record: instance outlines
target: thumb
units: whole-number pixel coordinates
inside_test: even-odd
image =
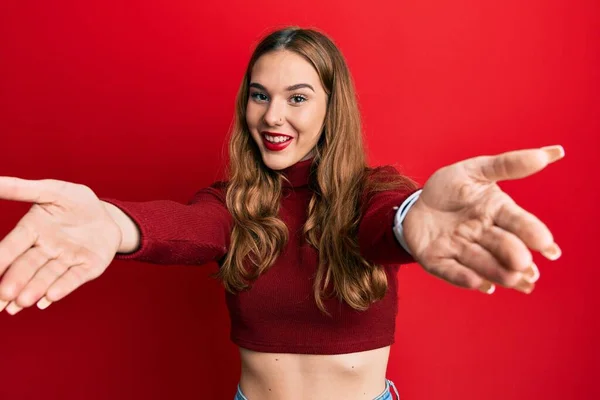
[[[520,179],[534,174],[540,171],[550,164],[564,157],[565,153],[563,147],[559,145],[548,146],[537,149],[529,149],[506,152],[495,156],[486,156],[476,157],[465,161],[465,167],[471,177],[477,180],[496,181]]]
[[[15,177],[10,177],[0,176],[0,199],[26,202],[42,204],[55,202],[60,195],[63,182],[51,179],[37,180],[28,180]]]

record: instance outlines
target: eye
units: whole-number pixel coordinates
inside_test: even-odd
[[[305,96],[301,95],[293,95],[290,99],[293,104],[299,104],[304,102],[308,100],[307,99]]]
[[[251,94],[250,92],[250,97],[254,100],[258,102],[264,102],[268,101],[268,96],[263,93],[259,92],[252,92]]]

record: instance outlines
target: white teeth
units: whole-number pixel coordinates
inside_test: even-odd
[[[291,139],[290,137],[282,136],[278,136],[274,137],[274,136],[265,135],[266,139],[271,142],[276,143],[281,143],[287,141]]]

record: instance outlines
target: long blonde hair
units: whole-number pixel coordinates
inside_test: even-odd
[[[226,205],[234,220],[229,249],[217,275],[223,282],[226,290],[233,293],[247,289],[253,281],[272,266],[287,244],[288,232],[286,225],[278,218],[282,189],[282,174],[264,166],[258,147],[252,138],[246,123],[245,112],[248,100],[251,70],[258,58],[271,51],[285,50],[294,52],[304,57],[315,69],[328,96],[328,103],[323,132],[317,145],[311,168],[311,186],[313,194],[308,207],[308,217],[303,229],[304,237],[319,253],[319,264],[314,283],[314,295],[317,306],[328,315],[323,299],[334,295],[356,310],[365,310],[372,303],[382,298],[387,290],[387,279],[383,266],[371,264],[361,256],[357,240],[357,230],[361,217],[365,194],[401,186],[414,187],[412,180],[398,175],[374,180],[372,174],[382,170],[369,168],[366,163],[360,117],[353,82],[342,54],[327,36],[317,31],[292,27],[276,31],[265,37],[257,46],[250,60],[237,96],[236,112],[229,145],[229,161]]]

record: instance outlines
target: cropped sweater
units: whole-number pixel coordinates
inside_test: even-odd
[[[313,354],[336,354],[363,351],[391,345],[394,341],[395,321],[397,313],[397,273],[399,265],[414,261],[399,243],[392,230],[396,209],[412,192],[405,189],[378,192],[366,198],[357,234],[361,255],[369,261],[383,265],[388,279],[388,289],[383,299],[374,303],[365,311],[357,311],[335,297],[324,301],[330,317],[317,308],[313,293],[313,284],[318,265],[318,251],[303,239],[302,229],[307,217],[307,207],[313,193],[308,185],[311,160],[304,160],[282,171],[290,182],[284,182],[279,216],[289,229],[289,242],[272,267],[252,283],[250,289],[235,294],[225,293],[231,323],[230,336],[232,341],[240,347],[261,352]],[[225,205],[225,182],[217,182],[210,186],[199,190],[187,204],[166,200],[134,202],[102,198],[121,209],[136,223],[141,234],[140,247],[133,253],[116,255],[116,259],[141,261],[156,264],[179,265],[198,265],[222,261],[228,249],[233,220]]]

